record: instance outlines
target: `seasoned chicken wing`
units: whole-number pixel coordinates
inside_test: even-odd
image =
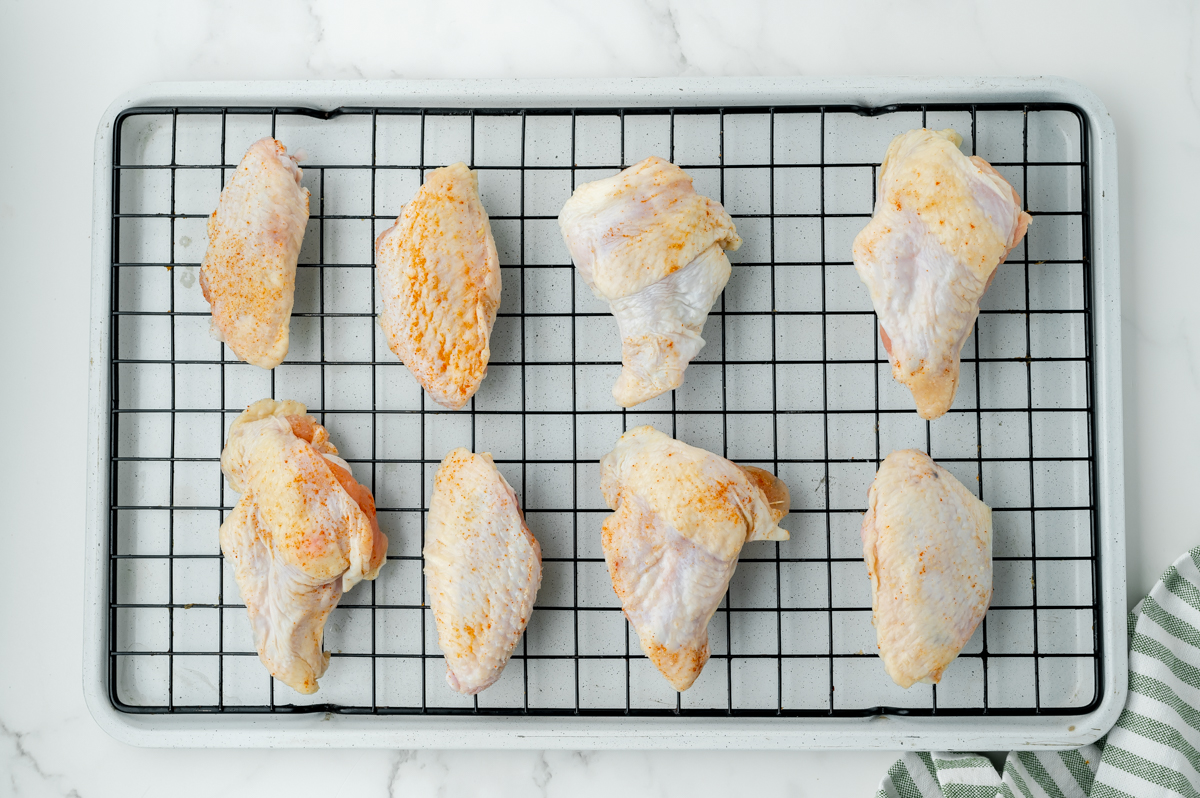
[[[786,484],[762,469],[739,466],[719,456],[677,441],[647,425],[626,432],[601,462],[601,488],[606,502],[615,512],[603,521],[602,544],[614,588],[647,656],[677,691],[689,689],[709,658],[707,625],[727,590],[744,543],[757,540],[782,541],[790,537],[777,523],[788,513],[789,495]]]
[[[246,605],[259,657],[273,676],[299,692],[309,694],[318,691],[317,680],[327,669],[329,655],[322,650],[324,623],[343,593],[363,579],[375,579],[384,561],[388,542],[378,527],[372,493],[353,478],[348,464],[338,456],[325,428],[308,415],[302,403],[264,399],[253,404],[233,422],[220,462],[231,489],[243,494],[220,528],[221,551],[232,565],[241,596]]]
[[[652,156],[612,177],[579,186],[560,212],[559,225],[578,272],[594,293],[609,302],[622,338],[622,372],[612,391],[617,403],[628,408],[680,386],[686,367],[705,344],[700,334],[710,308],[730,277],[731,267],[724,251],[737,249],[741,243],[730,217],[719,203],[695,193],[691,178],[676,165]]]
[[[515,493],[494,464],[490,454],[475,454],[459,447],[445,456],[436,475],[427,518],[424,571],[438,634],[439,646],[446,657],[448,685],[457,692],[473,696],[494,683],[500,676],[528,622],[541,580],[541,548],[527,527]]]
[[[431,171],[415,197],[403,209],[395,224],[380,235],[376,242],[377,268],[382,304],[381,323],[390,347],[435,401],[450,409],[462,408],[475,393],[487,372],[490,336],[500,302],[501,271],[489,219],[479,198],[477,174],[461,163]]]
[[[891,143],[881,167],[874,217],[854,240],[853,258],[856,270],[868,288],[880,323],[880,334],[891,361],[894,378],[911,389],[919,415],[927,420],[939,417],[950,408],[957,390],[961,351],[979,313],[979,303],[997,268],[1023,237],[1032,217],[1022,211],[1018,193],[981,157],[967,157],[957,148],[963,139],[953,130],[936,131],[921,129],[897,136]]]
[[[879,653],[888,674],[900,687],[909,688],[914,682],[938,683],[949,664],[956,658],[989,608],[992,589],[992,531],[991,510],[925,453],[914,450],[895,451],[883,461],[868,494],[868,508],[862,523],[864,555],[870,582]]]
[[[220,195],[219,203],[208,221],[208,244],[200,271],[200,285],[212,311],[212,333],[227,344],[239,359],[270,370],[282,362],[288,351],[290,315],[293,305],[297,263],[309,214],[309,191],[300,187],[301,175],[296,156],[289,156],[283,144],[269,137],[252,144]]]

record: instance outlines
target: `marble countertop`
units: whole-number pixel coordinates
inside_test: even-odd
[[[936,0],[899,5],[875,0],[842,4],[655,0],[384,3],[377,0],[153,3],[145,0],[48,4],[2,0],[0,32],[0,251],[3,255],[4,414],[11,455],[2,468],[10,521],[0,541],[0,556],[13,574],[0,582],[0,793],[25,796],[256,795],[638,795],[737,794],[752,785],[758,795],[868,795],[895,755],[889,753],[285,751],[147,750],[118,744],[99,729],[84,707],[81,678],[84,470],[93,138],[97,122],[112,99],[133,86],[158,80],[729,75],[1061,75],[1085,83],[1107,104],[1119,132],[1129,597],[1136,602],[1177,554],[1200,541],[1200,527],[1186,497],[1200,478],[1200,349],[1200,277],[1190,228],[1200,213],[1200,195],[1190,182],[1200,165],[1197,11],[1189,4],[1120,2],[968,4]]]

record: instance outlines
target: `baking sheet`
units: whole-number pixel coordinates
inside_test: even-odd
[[[1087,92],[1071,85],[1033,82],[974,89],[926,82],[879,84],[874,102],[860,89],[801,81],[647,82],[617,88],[595,84],[334,84],[335,93],[206,87],[130,98],[129,106],[260,106],[260,113],[128,116],[118,163],[141,167],[120,170],[117,247],[96,264],[106,315],[114,308],[113,413],[113,457],[104,513],[113,523],[101,613],[103,695],[88,694],[118,736],[214,745],[242,737],[260,744],[351,744],[383,737],[439,745],[719,745],[969,745],[1016,734],[1025,744],[1100,734],[1124,682],[1123,636],[1112,603],[1123,596],[1123,559],[1112,561],[1112,465],[1113,385],[1109,330],[1097,323],[1089,352],[1086,324],[1102,320],[1115,300],[1115,232],[1105,225],[1111,136]],[[336,656],[318,694],[304,698],[269,680],[254,655],[235,589],[214,553],[220,514],[231,502],[215,464],[223,431],[241,406],[271,391],[319,411],[359,476],[369,469],[394,557],[376,585],[350,593],[329,623],[326,645]],[[916,418],[878,348],[868,300],[843,252],[869,212],[874,162],[895,133],[923,124],[973,129],[973,145],[1018,187],[1037,218],[1019,268],[1005,268],[986,298],[978,332],[980,367],[966,363],[955,413],[928,426]],[[724,607],[711,626],[714,657],[695,687],[680,697],[668,689],[630,640],[603,570],[597,530],[603,515],[594,464],[624,428],[651,422],[691,443],[778,471],[793,489],[792,542],[748,546]],[[615,323],[574,277],[553,218],[572,187],[650,154],[672,157],[696,177],[698,189],[725,202],[747,242],[683,389],[625,413],[613,407],[607,390],[617,369]],[[997,510],[997,593],[987,625],[938,688],[895,689],[875,660],[856,523],[877,458],[905,445],[928,449]],[[481,168],[481,188],[507,269],[489,376],[469,411],[447,414],[421,398],[410,376],[373,334],[370,241],[419,184],[420,170],[462,158]],[[420,515],[438,459],[456,444],[491,451],[519,493],[547,556],[546,576],[529,631],[504,678],[475,704],[447,690],[419,574]],[[305,148],[314,204],[300,278],[289,360],[272,375],[235,362],[204,334],[206,307],[193,280],[206,216],[227,173],[249,142],[274,130],[290,148]],[[928,110],[931,102],[1065,100],[1083,108],[1087,128],[1066,112]],[[866,116],[840,109],[786,113],[779,108],[815,103],[872,105],[915,98],[927,108]],[[328,120],[263,108],[430,107],[425,114],[348,113]],[[631,113],[461,114],[462,108],[614,107],[618,98]],[[321,725],[279,715],[306,702],[331,713]],[[337,713],[417,713],[366,718]],[[958,716],[986,707],[992,718]]]

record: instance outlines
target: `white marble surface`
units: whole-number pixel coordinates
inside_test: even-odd
[[[1200,481],[1200,319],[1195,220],[1200,217],[1200,89],[1197,4],[1177,2],[892,2],[813,3],[653,0],[468,2],[352,0],[169,3],[121,0],[106,3],[0,0],[0,250],[4,388],[0,393],[10,455],[0,467],[8,520],[0,537],[0,642],[0,796],[246,795],[678,795],[747,793],[798,796],[869,794],[894,755],[883,753],[515,753],[343,751],[166,751],[129,748],[108,738],[88,716],[81,691],[82,558],[92,144],[96,123],[110,100],[132,86],[155,80],[367,77],[504,77],[801,74],[1064,75],[1097,91],[1115,118],[1120,147],[1129,595],[1139,599],[1174,556],[1200,541],[1190,493]]]

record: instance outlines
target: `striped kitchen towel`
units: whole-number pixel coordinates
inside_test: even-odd
[[[1180,557],[1166,572],[1147,597],[1129,615],[1130,665],[1128,701],[1114,728],[1097,744],[1074,750],[1009,753],[1002,777],[985,756],[939,752],[906,754],[887,771],[876,798],[1155,798],[1169,796],[1200,798],[1200,546]]]

